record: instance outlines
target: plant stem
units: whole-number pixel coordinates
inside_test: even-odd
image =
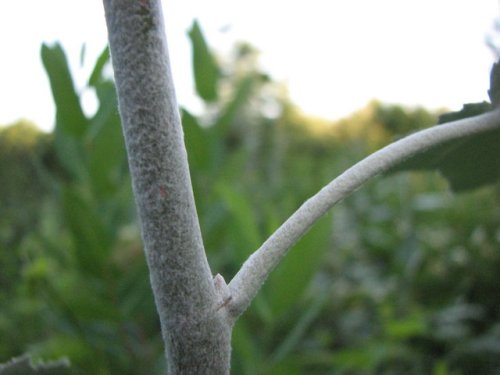
[[[119,108],[127,150],[136,204],[138,210],[151,282],[165,343],[169,374],[229,374],[231,326],[223,310],[216,310],[220,299],[219,291],[215,288],[205,253],[195,206],[181,124],[172,80],[160,0],[104,0],[104,4],[111,53],[119,101]]]
[[[281,260],[292,246],[306,233],[318,219],[337,203],[359,188],[365,182],[399,164],[410,157],[432,147],[448,141],[499,128],[500,124],[500,109],[482,115],[464,119],[429,128],[413,134],[397,141],[370,155],[347,170],[323,188],[315,195],[309,199],[250,256],[229,284],[229,288],[232,298],[228,307],[235,319],[244,312],[270,273]]]

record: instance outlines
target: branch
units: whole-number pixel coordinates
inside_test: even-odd
[[[448,141],[465,137],[500,127],[500,109],[482,115],[448,123],[417,132],[391,144],[365,158],[347,170],[323,188],[315,195],[309,199],[249,257],[229,284],[230,293],[232,298],[228,307],[234,319],[244,312],[272,270],[276,267],[287,252],[310,228],[315,222],[333,206],[370,179],[386,171],[407,159],[431,147],[436,146]]]
[[[230,340],[230,327],[221,313],[216,313],[221,291],[214,284],[203,246],[193,195],[182,131],[170,68],[160,0],[104,0],[105,13],[120,110],[136,204],[138,210],[152,287],[159,316],[168,359],[169,374],[190,373],[220,374],[229,372]]]

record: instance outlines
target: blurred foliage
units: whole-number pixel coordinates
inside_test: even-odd
[[[0,344],[0,357],[5,359],[28,351],[34,358],[55,359],[68,356],[72,363],[72,373],[113,374],[134,374],[139,367],[147,373],[158,373],[164,366],[159,326],[149,285],[137,227],[123,141],[119,121],[114,84],[103,72],[110,55],[107,50],[103,51],[84,89],[94,91],[100,105],[94,115],[87,117],[81,107],[81,92],[75,88],[63,49],[59,45],[49,46],[43,45],[42,59],[48,75],[56,105],[56,122],[53,134],[42,134],[21,123],[0,132],[1,144],[12,144],[2,148],[2,165],[1,208],[11,207],[9,220],[21,227],[19,235],[13,236],[10,222],[2,222],[0,231],[7,239],[2,238],[1,269],[2,280],[0,324],[0,337],[10,339]],[[21,213],[31,220],[16,220],[15,213]]]
[[[343,202],[322,220],[299,242],[272,275],[252,305],[234,328],[232,373],[241,374],[494,374],[500,366],[500,302],[497,287],[500,283],[500,185],[496,184],[458,195],[449,194],[446,181],[434,173],[403,173],[375,180]],[[69,357],[73,374],[165,374],[162,342],[138,230],[112,81],[104,73],[110,57],[106,49],[100,56],[84,90],[94,91],[100,104],[95,114],[87,117],[81,107],[82,90],[75,88],[62,47],[42,46],[42,56],[57,107],[55,132],[44,135],[25,122],[0,130],[0,284],[0,360],[27,352],[36,360]],[[195,196],[205,243],[212,269],[230,279],[244,261],[302,202],[354,162],[401,135],[435,124],[438,116],[421,108],[411,109],[373,102],[344,120],[333,122],[306,116],[288,100],[284,87],[270,79],[258,66],[258,53],[248,44],[237,45],[231,57],[214,57],[196,22],[189,33],[193,47],[195,85],[206,106],[201,113],[181,109]]]
[[[29,357],[27,356],[23,356],[21,357],[13,359],[7,363],[2,365],[0,363],[0,375],[30,375],[35,374],[58,375],[64,375],[70,373],[68,360],[64,360],[56,361],[48,363],[44,363],[33,365]]]
[[[211,102],[217,100],[218,93],[217,88],[217,83],[219,76],[219,72],[218,67],[210,51],[200,27],[197,21],[195,21],[188,33],[193,47],[193,71],[196,88],[198,94],[204,101]]]
[[[492,105],[497,108],[500,103],[500,62],[496,62],[493,66],[491,70],[490,77],[490,88],[488,92],[489,97]]]
[[[477,188],[500,180],[500,129],[494,129],[486,132],[471,135],[465,138],[451,140],[439,146],[432,147],[410,158],[394,168],[391,172],[405,170],[437,170],[449,181],[451,189],[455,191],[463,191]],[[450,122],[482,114],[492,109],[492,105],[486,102],[465,104],[460,111],[442,114],[439,118],[438,124]]]

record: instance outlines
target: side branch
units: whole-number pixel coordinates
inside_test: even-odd
[[[391,144],[372,154],[345,171],[308,200],[250,256],[230,283],[229,287],[232,298],[228,307],[235,320],[247,308],[267,277],[288,251],[310,228],[315,222],[333,206],[370,179],[386,171],[413,156],[430,148],[448,141],[495,129],[500,127],[500,109],[478,116],[464,119],[429,128],[413,134]]]

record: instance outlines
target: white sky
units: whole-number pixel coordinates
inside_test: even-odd
[[[191,75],[190,47],[186,33],[194,17],[199,20],[210,44],[217,52],[226,52],[236,39],[248,41],[260,50],[262,67],[277,80],[287,83],[292,98],[308,113],[335,119],[362,107],[374,97],[386,102],[457,109],[465,102],[481,101],[487,98],[489,70],[494,58],[485,43],[485,36],[492,33],[494,19],[499,15],[499,0],[256,0],[250,1],[232,0],[163,0],[175,82],[180,104],[189,107],[196,106]],[[45,129],[51,129],[54,121],[54,109],[47,79],[39,57],[41,43],[60,41],[66,49],[78,86],[82,90],[96,56],[106,45],[106,30],[101,0],[1,0],[0,5],[0,46],[3,53],[0,65],[0,124],[8,124],[20,118],[28,118]],[[87,53],[86,63],[80,67],[80,48],[85,42]]]

